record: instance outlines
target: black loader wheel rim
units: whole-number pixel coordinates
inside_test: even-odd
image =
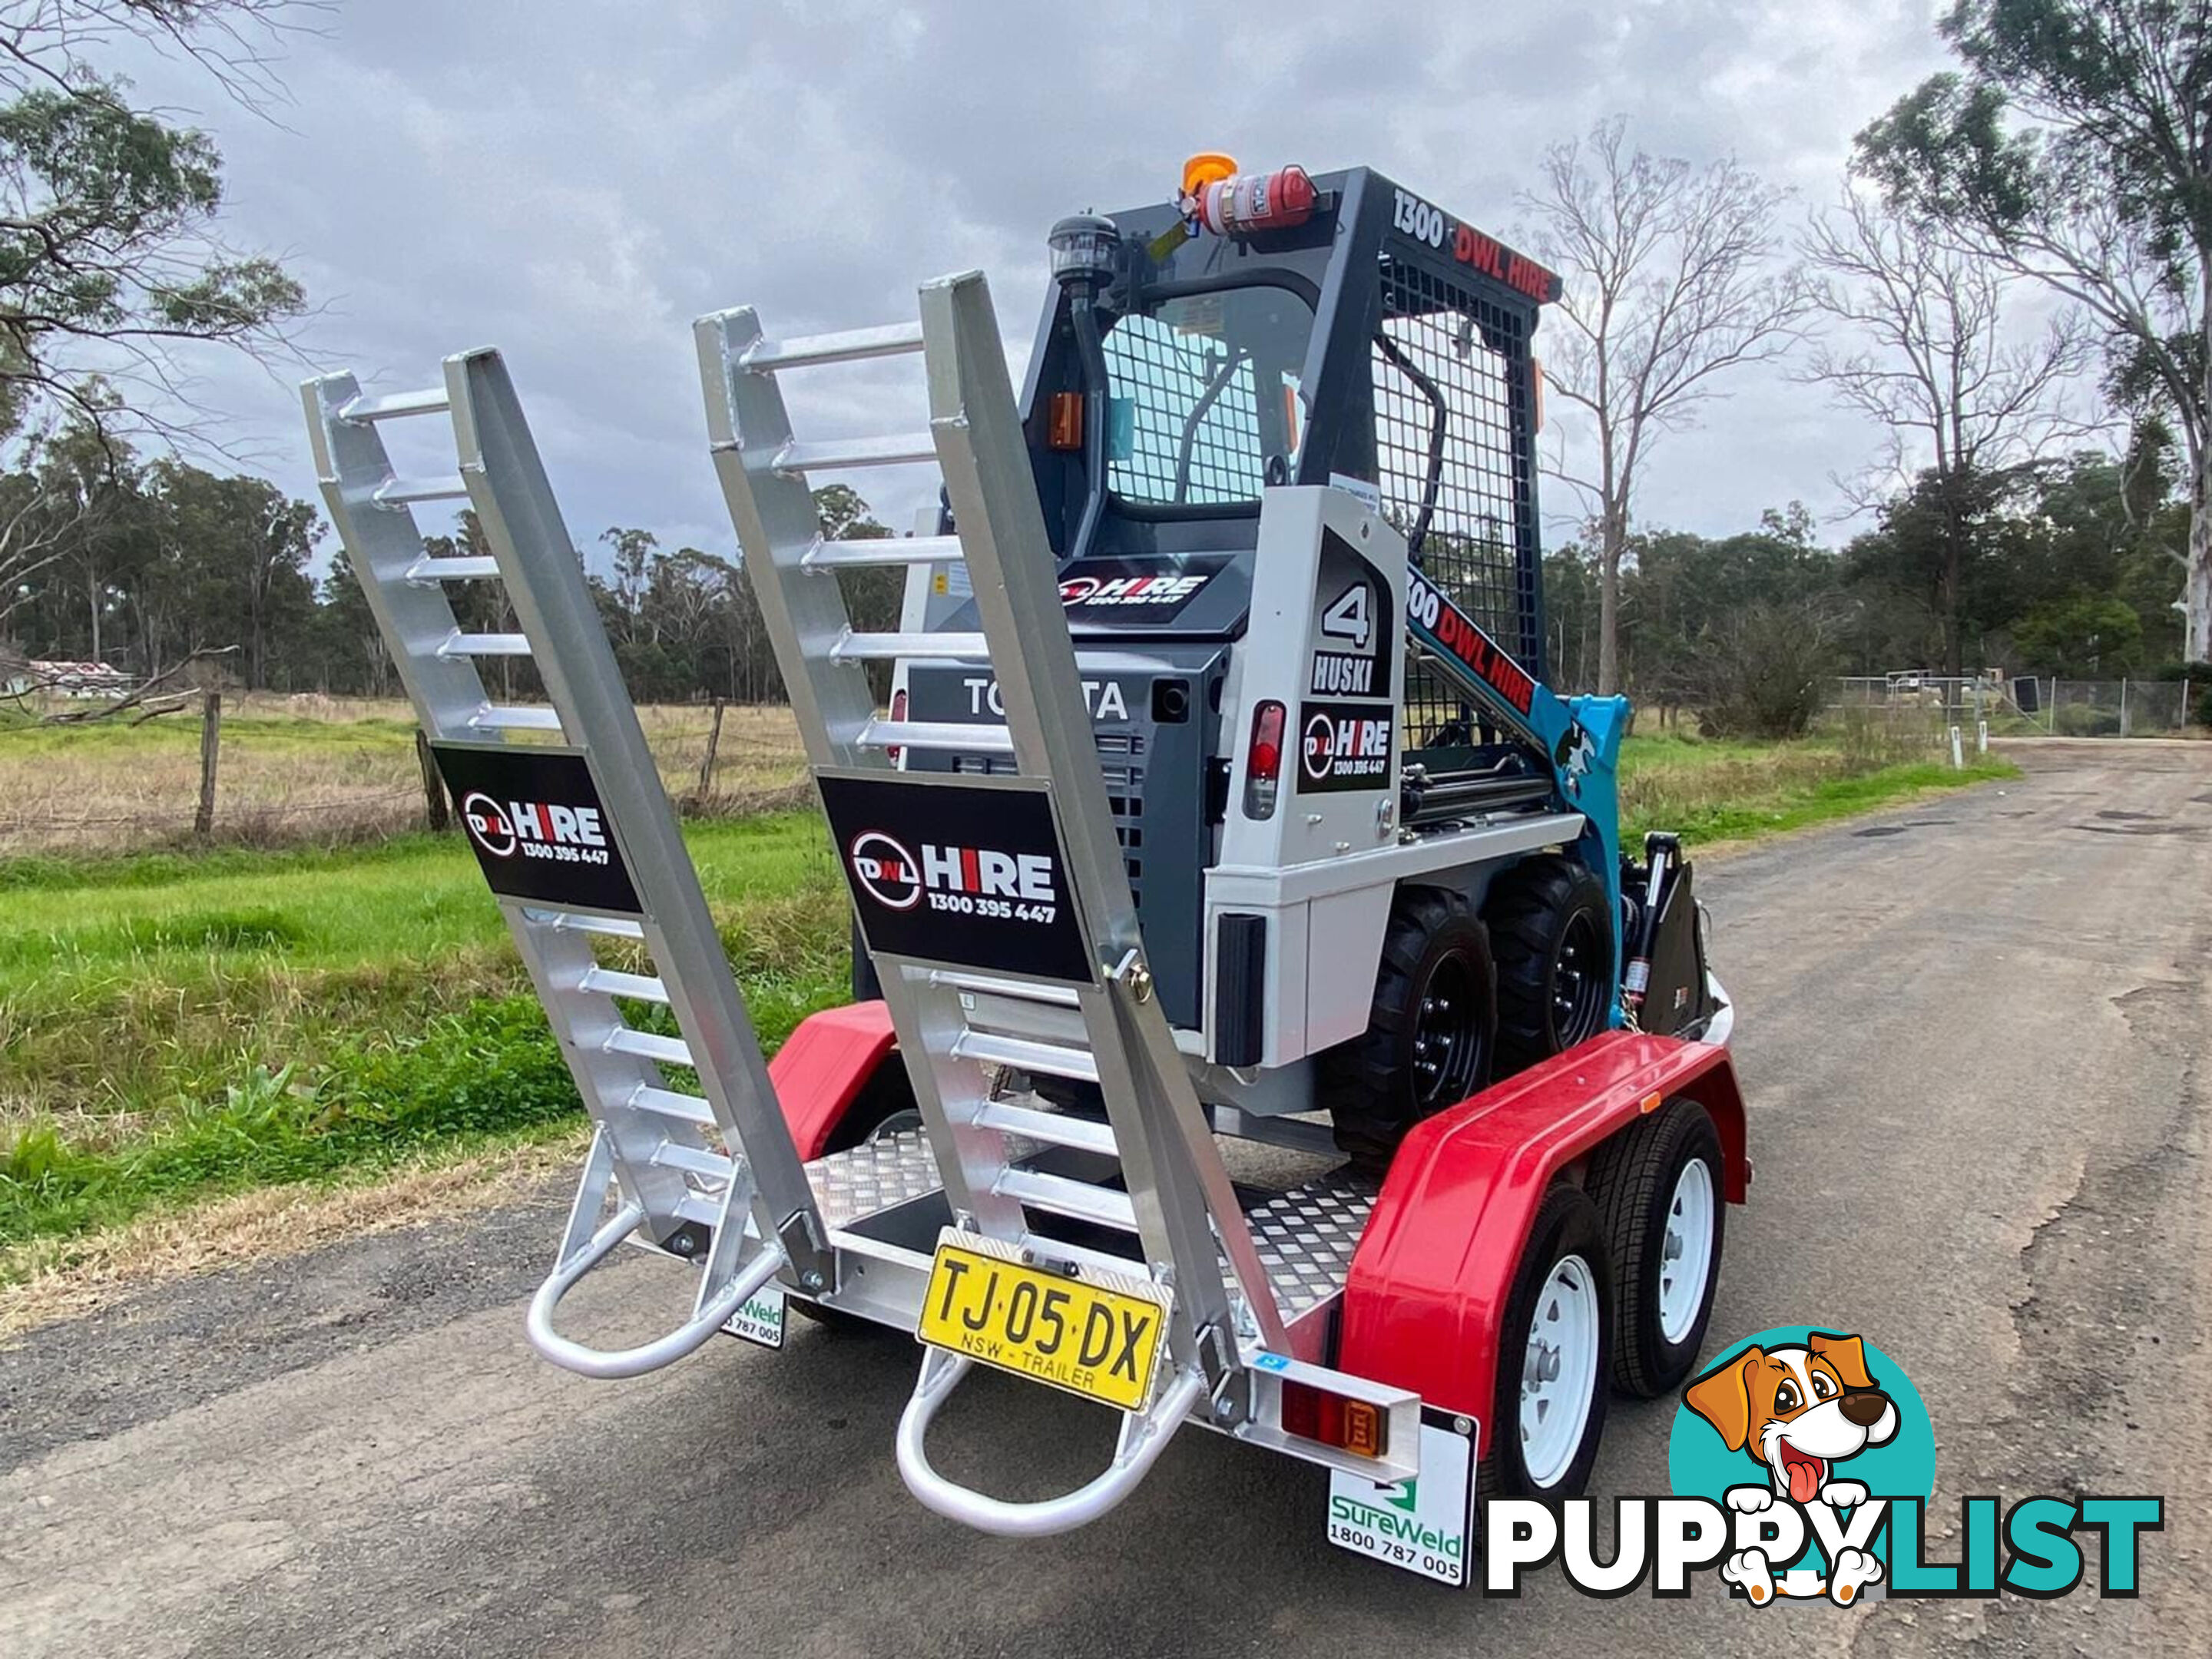
[[[1474,965],[1463,951],[1453,951],[1439,957],[1431,968],[1415,1011],[1408,1074],[1417,1111],[1421,1115],[1455,1103],[1471,1094],[1482,1062],[1481,984]]]
[[[1598,933],[1595,918],[1585,909],[1570,915],[1562,935],[1552,989],[1553,1019],[1562,1050],[1588,1037],[1598,1030],[1606,994],[1606,967],[1600,957],[1609,954]]]

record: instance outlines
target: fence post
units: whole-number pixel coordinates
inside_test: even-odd
[[[446,833],[450,824],[448,797],[427,736],[418,728],[415,735],[415,746],[425,796],[427,827],[434,833]]]
[[[1954,724],[1949,726],[1951,763],[1954,769],[1963,769],[1964,764],[1962,745],[1962,736],[1960,726]]]
[[[1984,718],[1978,720],[1978,753],[1986,756],[1989,747],[1989,738],[1988,720]]]
[[[697,797],[703,803],[711,794],[713,774],[726,707],[724,699],[717,696],[713,701],[711,725],[699,773]]]
[[[2119,722],[2118,735],[2124,738],[2130,736],[2130,707],[2127,678],[2124,676],[2120,683]]]
[[[194,835],[204,839],[211,835],[213,827],[220,738],[221,697],[219,690],[210,688],[204,693],[201,750],[201,771],[199,795],[194,825]]]

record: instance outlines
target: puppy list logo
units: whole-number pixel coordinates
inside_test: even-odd
[[[2006,1505],[1994,1494],[1963,1499],[1957,1563],[1929,1560],[1927,1509],[1934,1486],[1935,1435],[1926,1407],[1901,1365],[1857,1334],[1799,1327],[1768,1329],[1735,1347],[1687,1384],[1672,1434],[1669,1474],[1676,1492],[1717,1501],[1728,1523],[1721,1552],[1711,1565],[1733,1592],[1759,1607],[1782,1599],[1820,1599],[1844,1607],[1866,1598],[1990,1598],[2005,1592],[2047,1600],[2077,1589],[2087,1568],[2079,1534],[2100,1536],[2097,1594],[2115,1598],[2137,1595],[2141,1534],[2164,1529],[2164,1501],[2158,1497],[2027,1496]]]
[[[1754,1608],[1787,1599],[1825,1600],[1842,1608],[1874,1598],[2056,1598],[2080,1589],[2089,1568],[2081,1534],[2097,1536],[2096,1594],[2110,1598],[2137,1595],[2143,1534],[2164,1529],[2164,1498],[2154,1496],[2024,1496],[2006,1505],[1996,1495],[1970,1495],[1960,1503],[1956,1562],[1929,1559],[1927,1510],[1935,1476],[1935,1438],[1927,1410],[1903,1368],[1860,1335],[1799,1326],[1766,1330],[1735,1347],[1686,1385],[1668,1450],[1673,1496],[1615,1498],[1612,1559],[1600,1559],[1595,1500],[1492,1499],[1484,1506],[1483,1589],[1489,1595],[1518,1595],[1524,1571],[1557,1561],[1575,1589],[1595,1597],[1626,1595],[1643,1583],[1658,1598],[1686,1596],[1692,1572],[1711,1571]]]
[[[1732,1552],[1720,1567],[1720,1575],[1759,1606],[1781,1596],[1826,1596],[1844,1607],[1887,1575],[1884,1561],[1869,1547],[1882,1515],[1870,1503],[1869,1480],[1890,1496],[1926,1499],[1932,1482],[1933,1443],[1925,1410],[1900,1371],[1891,1373],[1899,1395],[1909,1397],[1916,1431],[1884,1468],[1855,1466],[1851,1477],[1837,1474],[1838,1465],[1899,1441],[1903,1421],[1897,1398],[1874,1380],[1862,1337],[1811,1331],[1801,1341],[1750,1346],[1708,1370],[1686,1388],[1684,1405],[1712,1428],[1730,1453],[1741,1454],[1764,1472],[1765,1479],[1728,1486],[1723,1501],[1738,1516],[1771,1518],[1751,1529],[1752,1542]],[[1821,1565],[1784,1566],[1802,1556],[1810,1530]],[[1777,1505],[1787,1502],[1804,1521],[1794,1528]],[[1841,1524],[1850,1510],[1870,1526]],[[1795,1534],[1799,1548],[1785,1552],[1781,1546]],[[1817,1508],[1826,1525],[1812,1522]]]

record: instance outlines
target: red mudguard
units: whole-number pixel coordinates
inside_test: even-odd
[[[1342,1304],[1340,1369],[1419,1394],[1429,1405],[1475,1417],[1486,1436],[1492,1422],[1498,1337],[1522,1246],[1535,1211],[1553,1181],[1607,1137],[1668,1100],[1685,1095],[1704,1104],[1715,1123],[1723,1155],[1723,1190],[1729,1202],[1743,1203],[1750,1177],[1741,1097],[1725,1048],[1626,1031],[1608,1031],[1416,1125],[1396,1154],[1352,1262]]]
[[[896,1048],[896,1036],[884,1002],[873,1000],[824,1010],[807,1018],[797,1027],[769,1065],[769,1077],[802,1160],[819,1158],[854,1101]]]

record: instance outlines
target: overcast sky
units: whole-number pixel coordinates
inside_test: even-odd
[[[433,382],[442,354],[486,343],[505,349],[576,539],[622,523],[720,551],[734,545],[707,457],[689,323],[702,312],[750,302],[780,334],[911,318],[919,281],[968,266],[986,269],[1018,364],[1043,295],[1043,234],[1060,214],[1163,200],[1191,150],[1223,149],[1250,167],[1372,165],[1463,219],[1510,234],[1541,149],[1617,111],[1644,148],[1700,161],[1730,153],[1807,203],[1832,195],[1853,132],[1942,61],[1931,0],[1670,0],[1507,6],[1406,3],[1055,6],[1048,0],[958,0],[918,7],[866,0],[335,0],[319,35],[286,43],[281,128],[248,117],[174,65],[134,67],[145,96],[193,112],[226,153],[232,239],[284,254],[321,309],[301,334],[309,368],[351,370],[381,391]],[[1865,463],[1880,436],[1776,371],[1753,368],[1729,384],[1704,425],[1658,451],[1638,505],[1644,522],[1723,533],[1795,497],[1826,515],[1840,507],[1830,475]],[[299,495],[314,495],[290,368],[275,382],[240,363],[208,362],[204,389],[256,464]],[[922,416],[917,379],[901,368],[824,371],[793,398],[795,423],[811,435],[913,429]],[[935,484],[912,473],[853,479],[897,528]],[[1562,539],[1571,498],[1555,483],[1546,498],[1549,538]]]

